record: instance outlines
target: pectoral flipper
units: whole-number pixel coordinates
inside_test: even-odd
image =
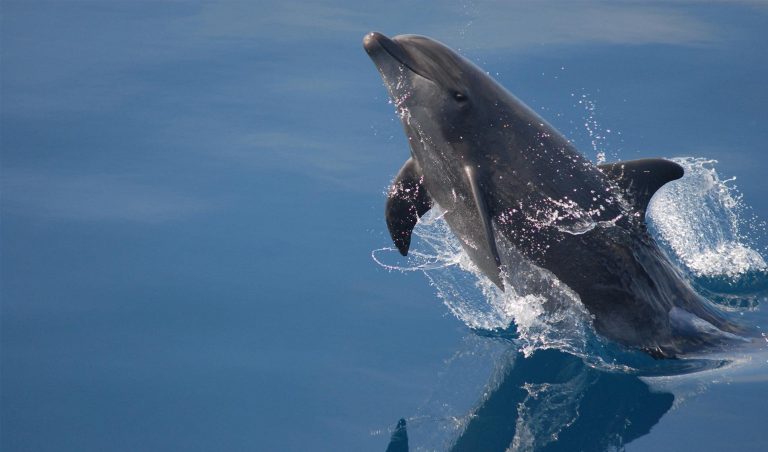
[[[402,255],[407,255],[410,245],[412,232],[420,217],[430,210],[433,203],[423,183],[423,177],[416,161],[410,157],[403,166],[392,183],[388,192],[388,199],[386,205],[386,221],[392,240]]]

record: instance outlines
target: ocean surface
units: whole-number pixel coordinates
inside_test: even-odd
[[[0,445],[2,451],[330,450],[366,451],[403,450],[403,418],[410,450],[529,451],[763,451],[767,449],[768,335],[768,126],[768,27],[768,3],[760,1],[552,2],[517,1],[265,2],[3,0],[0,6]],[[391,244],[383,216],[386,188],[409,154],[405,135],[377,71],[361,46],[362,36],[373,29],[389,35],[416,33],[438,38],[475,62],[559,129],[595,162],[666,156],[683,165],[687,175],[656,193],[648,213],[649,229],[668,256],[701,294],[757,331],[757,338],[717,351],[663,361],[613,344],[595,333],[579,299],[555,283],[536,293],[500,292],[472,266],[436,209],[418,223],[410,257],[402,258]],[[542,309],[542,299],[568,300],[555,312]]]

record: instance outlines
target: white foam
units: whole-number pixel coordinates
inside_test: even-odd
[[[735,187],[729,185],[734,179],[721,180],[715,169],[716,161],[700,158],[682,157],[672,159],[684,167],[685,175],[682,179],[667,184],[656,193],[649,206],[647,218],[659,241],[668,248],[679,263],[695,276],[736,278],[750,272],[768,270],[768,266],[752,241],[765,230],[765,224],[753,218]]]

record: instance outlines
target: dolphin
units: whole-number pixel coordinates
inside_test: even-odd
[[[582,155],[568,139],[476,65],[438,41],[420,35],[402,35],[390,38],[372,31],[363,38],[364,48],[375,64],[396,107],[409,142],[410,155],[389,188],[385,216],[390,235],[401,254],[407,255],[413,230],[419,218],[437,204],[444,212],[445,220],[474,264],[503,291],[510,254],[516,253],[550,273],[575,292],[592,316],[597,333],[628,347],[640,349],[656,357],[669,357],[740,338],[745,329],[697,293],[669,260],[646,230],[645,214],[652,196],[661,186],[684,175],[683,167],[671,161],[653,158],[596,165]]]

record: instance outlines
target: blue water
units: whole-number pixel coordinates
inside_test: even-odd
[[[768,8],[760,2],[605,3],[601,2],[346,2],[47,2],[28,0],[0,4],[0,302],[0,450],[385,450],[398,419],[405,418],[411,449],[546,450],[763,451],[768,445],[764,416],[768,385],[768,352],[761,342],[677,361],[657,361],[600,340],[572,309],[556,315],[536,311],[535,298],[499,298],[460,260],[438,218],[417,228],[423,261],[394,260],[383,217],[385,188],[408,155],[405,138],[376,71],[360,45],[365,32],[428,34],[462,51],[574,141],[594,161],[660,156],[678,159],[689,170],[686,179],[664,188],[651,207],[651,229],[665,250],[700,291],[756,328],[768,329],[763,261],[768,257],[764,220],[768,219],[766,142]],[[508,335],[488,334],[496,326],[507,326]]]

